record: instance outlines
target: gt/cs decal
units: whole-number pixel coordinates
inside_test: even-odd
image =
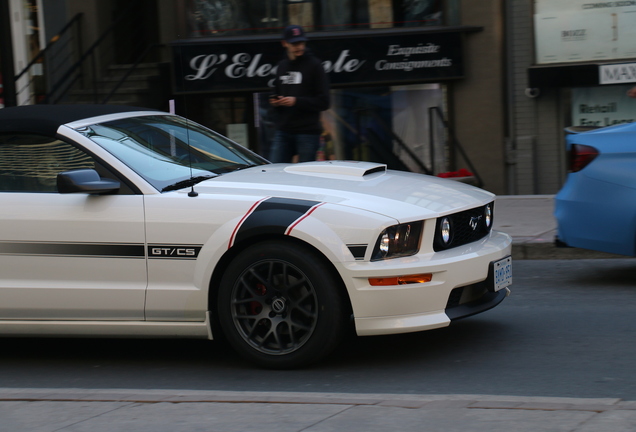
[[[202,246],[198,245],[148,245],[148,258],[181,259],[196,259],[198,256]]]

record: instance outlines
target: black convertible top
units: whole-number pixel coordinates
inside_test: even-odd
[[[36,133],[52,137],[56,137],[56,133],[60,125],[66,124],[75,121],[98,116],[125,112],[144,111],[157,111],[153,109],[119,105],[99,105],[28,105],[15,107],[11,107],[0,109],[0,132]]]

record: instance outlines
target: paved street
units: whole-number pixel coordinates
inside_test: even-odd
[[[296,392],[428,395],[467,394],[548,397],[620,398],[636,402],[636,377],[633,372],[636,345],[627,343],[636,333],[636,322],[633,318],[636,302],[636,261],[628,259],[607,260],[521,260],[514,263],[512,295],[496,308],[479,315],[455,322],[449,327],[427,332],[377,337],[353,337],[326,360],[311,368],[289,371],[258,370],[243,361],[221,343],[200,340],[4,339],[0,360],[0,387],[19,388],[42,388],[203,390],[273,392]]]

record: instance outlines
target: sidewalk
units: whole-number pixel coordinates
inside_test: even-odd
[[[230,392],[210,391],[131,390],[31,389],[0,389],[0,431],[5,432],[113,432],[147,432],[206,431],[233,432],[255,431],[264,432],[308,432],[331,431],[362,432],[440,431],[449,432],[537,432],[544,431],[567,432],[623,432],[636,430],[636,402],[624,402],[617,399],[588,399],[455,395],[404,395]]]
[[[623,256],[588,250],[573,248],[556,247],[554,243],[557,225],[553,215],[554,205],[554,195],[510,195],[506,196],[498,196],[495,203],[494,229],[510,234],[513,238],[512,259],[592,259],[615,258],[627,258]]]

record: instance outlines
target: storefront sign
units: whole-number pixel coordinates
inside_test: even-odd
[[[324,68],[327,72],[332,86],[339,86],[367,84],[437,81],[463,77],[461,32],[445,32],[441,33],[419,32],[376,34],[370,32],[364,35],[347,34],[311,37],[308,46],[323,63]],[[173,45],[173,56],[174,84],[176,93],[264,90],[273,86],[278,61],[283,58],[284,53],[279,39],[265,39],[209,39],[204,42],[196,40],[178,42]]]
[[[586,0],[535,0],[535,15],[534,20],[537,63],[541,64],[561,62],[574,62],[618,59],[636,57],[636,46],[633,42],[636,38],[636,0],[603,1],[597,2]]]
[[[636,99],[628,97],[626,93],[632,86],[628,85],[626,86],[614,86],[582,88],[576,88],[572,89],[572,121],[574,126],[607,126],[624,123],[628,123],[636,121]]]
[[[599,84],[612,84],[631,83],[636,82],[636,63],[627,63],[625,64],[612,64],[599,66]]]

